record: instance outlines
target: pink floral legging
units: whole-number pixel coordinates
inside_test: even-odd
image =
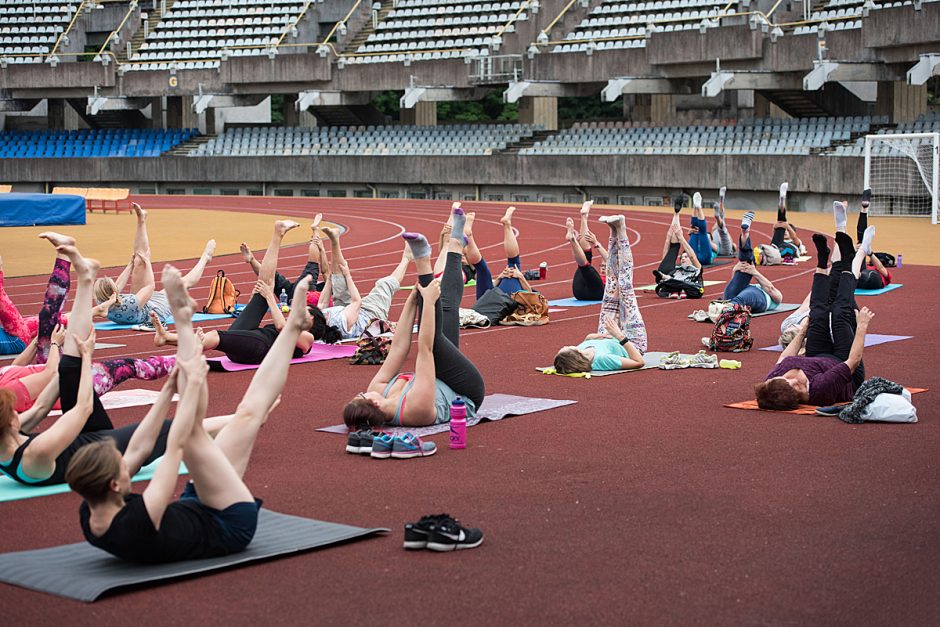
[[[70,262],[65,259],[57,258],[48,282],[41,309],[38,316],[24,318],[9,298],[3,287],[3,273],[0,271],[0,326],[10,335],[17,337],[27,344],[37,337],[37,352],[35,360],[39,365],[45,363],[48,356],[52,332],[57,324],[68,322],[66,315],[62,313],[70,285]]]

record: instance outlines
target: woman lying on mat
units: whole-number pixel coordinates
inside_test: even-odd
[[[696,192],[693,196],[693,215],[691,219],[691,230],[689,238],[689,243],[693,250],[698,261],[703,265],[710,265],[715,254],[712,248],[712,242],[708,231],[700,193]],[[686,197],[680,194],[674,203],[674,209],[677,216],[685,204]]]
[[[608,267],[604,297],[601,308],[597,334],[589,334],[582,343],[576,346],[565,346],[555,355],[554,364],[557,373],[566,374],[596,370],[624,370],[642,368],[644,364],[642,355],[647,349],[647,333],[636,299],[633,283],[633,258],[623,215],[600,218],[610,227]]]
[[[736,248],[733,242],[725,221],[724,204],[727,188],[722,186],[719,191],[719,203],[712,205],[716,223],[711,232],[711,247],[715,256],[733,256],[736,252]]]
[[[179,334],[178,354],[181,373],[176,377],[181,399],[167,438],[165,453],[143,495],[131,493],[131,478],[150,456],[158,437],[160,419],[151,417],[140,426],[123,454],[108,440],[83,448],[71,461],[67,474],[68,485],[85,500],[80,508],[80,523],[87,542],[128,562],[161,563],[220,556],[243,551],[255,535],[261,501],[256,499],[242,480],[259,430],[277,404],[286,380],[290,359],[301,333],[311,325],[306,307],[293,307],[285,326],[259,367],[233,417],[221,429],[213,440],[209,435],[204,417],[208,400],[207,366],[192,327],[192,304],[179,271],[167,265],[162,274]],[[177,502],[173,500],[181,461],[185,461],[191,479]],[[311,279],[307,277],[298,282],[293,295],[296,302],[304,303]]]
[[[168,301],[164,291],[157,291],[150,259],[150,249],[146,223],[146,213],[137,203],[131,203],[137,218],[137,228],[134,245],[134,251],[131,260],[116,280],[106,277],[99,278],[94,287],[94,294],[98,307],[94,312],[97,317],[105,317],[116,324],[149,325],[151,314],[156,314],[161,322],[166,321],[170,314]],[[212,258],[216,244],[215,240],[209,240],[197,264],[184,278],[188,287],[195,285],[201,278],[207,264]],[[134,293],[122,293],[129,281]]]
[[[485,396],[485,382],[476,367],[459,349],[459,306],[463,290],[460,262],[464,236],[464,216],[460,207],[455,207],[452,236],[448,244],[445,267],[442,277],[435,281],[430,260],[431,248],[424,236],[416,233],[404,233],[404,237],[411,247],[420,282],[405,302],[386,360],[370,383],[366,392],[360,394],[346,405],[343,413],[345,422],[352,430],[367,425],[376,427],[384,423],[405,426],[423,426],[448,422],[451,402],[458,396],[464,398],[468,417],[474,416]],[[418,351],[414,373],[400,372],[411,348],[413,324],[419,320]]]
[[[866,265],[860,272],[857,289],[878,290],[888,286],[892,281],[892,275],[885,267],[882,262],[876,255],[871,254]],[[862,191],[861,207],[856,228],[857,241],[860,245],[863,240],[864,234],[868,226],[868,212],[870,205],[872,193],[870,187]],[[841,202],[841,207],[837,208],[834,202],[834,212],[838,220],[840,214],[844,217],[848,207],[846,202]],[[843,232],[845,229],[843,223]]]
[[[3,262],[0,256],[0,324],[3,330],[3,336],[0,342],[0,354],[20,354],[27,348],[31,341],[36,341],[36,349],[29,360],[41,365],[45,363],[50,351],[50,340],[53,329],[60,324],[66,324],[67,316],[62,312],[70,285],[70,261],[62,254],[58,252],[50,276],[38,316],[23,317],[5,292],[3,282]]]
[[[833,255],[832,269],[828,269],[829,251],[827,238],[819,233],[812,236],[819,257],[812,287],[809,318],[802,325],[800,331],[779,358],[777,364],[764,381],[754,388],[760,408],[784,410],[792,409],[801,403],[823,406],[850,401],[865,378],[862,356],[868,325],[874,314],[866,308],[856,312],[854,296],[858,275],[866,255],[870,253],[875,227],[868,227],[857,253],[850,237],[844,232],[836,232],[836,251]],[[796,356],[805,338],[805,357]]]
[[[329,302],[335,288],[339,286],[348,298],[348,305],[336,304],[322,309],[328,326],[339,331],[343,339],[357,339],[373,319],[387,320],[394,295],[398,292],[412,257],[409,246],[405,245],[401,260],[391,275],[378,279],[373,288],[365,297],[361,296],[353,279],[346,261],[340,257],[341,261],[326,282],[320,297],[324,303]],[[339,249],[338,232],[333,229],[324,229],[333,246],[333,262],[337,259],[336,253]],[[332,301],[337,302],[335,296]]]
[[[316,305],[319,301],[319,291],[313,291],[322,289],[324,283],[320,281],[321,271],[326,262],[325,252],[319,233],[319,225],[322,220],[322,214],[317,213],[311,225],[311,236],[308,246],[308,258],[296,282],[292,282],[279,272],[275,272],[273,290],[279,298],[282,291],[288,296],[288,304],[292,304],[292,297],[296,283],[306,276],[312,276],[311,290],[307,295],[307,305]],[[261,270],[261,263],[257,261],[247,243],[243,242],[240,245],[240,251],[245,262],[249,265],[257,277]]]
[[[92,386],[92,356],[95,338],[92,326],[91,308],[81,307],[73,310],[58,365],[58,373],[39,395],[31,409],[21,414],[15,410],[16,395],[8,390],[0,390],[0,470],[19,483],[30,485],[49,485],[62,483],[69,460],[82,446],[107,438],[113,439],[120,450],[126,449],[137,424],[115,429]],[[73,238],[48,232],[40,235],[54,244],[58,251],[68,256],[77,275],[76,302],[90,303],[98,262],[83,258],[75,247]],[[46,417],[56,398],[60,398],[63,415],[41,434],[24,435]],[[163,391],[152,409],[153,414],[165,415],[173,394]],[[162,454],[162,440],[155,450],[155,456]],[[160,436],[165,437],[169,426],[166,422]]]
[[[503,246],[508,265],[494,280],[490,270],[479,249],[474,239],[472,230],[475,214],[471,212],[465,215],[466,222],[462,237],[466,236],[465,256],[468,264],[473,267],[476,281],[476,297],[477,301],[484,293],[495,287],[508,294],[518,291],[532,291],[521,271],[520,251],[516,235],[511,222],[515,207],[509,206],[500,221],[503,228]],[[452,206],[452,212],[460,208],[460,202],[455,202]],[[449,254],[444,260],[449,261]],[[461,239],[462,247],[465,241]],[[438,267],[438,272],[444,268]],[[443,260],[439,260],[439,266]]]
[[[10,366],[0,367],[0,388],[10,389],[16,396],[16,411],[21,413],[31,408],[38,396],[57,375],[60,356],[59,352],[64,343],[65,329],[60,325],[53,331],[51,339],[51,349],[46,363],[41,365],[29,365],[38,351],[36,339],[32,341],[25,351],[18,356]],[[93,362],[91,366],[93,390],[99,397],[125,381],[132,379],[155,380],[167,375],[175,363],[175,356],[152,356],[143,359],[133,358],[119,358]]]
[[[597,301],[602,300],[606,283],[599,272],[592,264],[592,250],[596,248],[605,264],[607,260],[607,252],[598,242],[595,235],[591,232],[588,226],[589,214],[593,201],[585,201],[580,210],[580,233],[574,229],[574,221],[570,218],[566,219],[566,240],[570,243],[577,267],[572,282],[572,293],[576,300]]]
[[[774,286],[772,282],[761,274],[756,267],[750,236],[750,227],[754,217],[753,212],[746,212],[742,219],[738,250],[738,262],[734,267],[734,273],[725,288],[723,298],[732,303],[748,307],[752,314],[756,314],[774,310],[779,306],[783,299],[782,293]],[[757,281],[759,285],[750,285],[752,278]]]
[[[704,286],[702,266],[690,244],[684,238],[679,221],[679,214],[674,214],[672,222],[667,231],[663,247],[663,258],[658,268],[652,272],[656,280],[656,294],[663,298],[701,298],[704,292]]]
[[[286,232],[300,225],[292,221],[276,221],[271,241],[259,269],[259,276],[249,302],[226,331],[211,330],[207,332],[196,329],[204,351],[217,350],[224,352],[231,361],[242,364],[260,364],[286,325],[284,316],[280,309],[279,301],[273,290],[274,279],[281,242]],[[309,313],[313,319],[312,332],[304,331],[299,334],[294,351],[294,358],[300,357],[309,352],[315,340],[321,339],[333,344],[342,338],[337,329],[327,326],[324,315],[320,309],[310,306]],[[177,344],[179,334],[167,331],[155,314],[151,318],[155,328],[154,342],[157,347],[167,344]],[[274,323],[259,327],[265,315],[269,310]],[[313,278],[310,274],[300,279]]]

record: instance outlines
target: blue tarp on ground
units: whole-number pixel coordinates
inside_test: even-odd
[[[0,226],[79,225],[84,225],[86,221],[86,205],[84,197],[73,195],[67,195],[12,193],[0,194]]]

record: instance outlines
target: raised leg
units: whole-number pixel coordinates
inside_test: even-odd
[[[500,221],[503,227],[504,244],[504,252],[507,259],[511,259],[519,257],[520,251],[516,235],[512,225],[512,216],[516,209],[514,206],[509,206]]]
[[[570,218],[566,218],[566,240],[568,240],[572,248],[573,257],[578,267],[582,267],[588,265],[589,262],[585,254],[585,250],[580,242],[579,235],[574,229],[574,221]]]
[[[641,353],[646,352],[648,344],[647,331],[637,302],[633,280],[633,269],[634,261],[626,229],[624,216],[620,215],[608,218],[601,218],[610,226],[611,232],[609,242],[610,249],[609,253],[607,282],[598,325],[598,332],[605,333],[604,320],[611,314],[616,315],[620,328]],[[613,253],[616,249],[616,259]]]
[[[146,380],[156,380],[168,375],[177,361],[174,356],[152,356],[144,359],[122,358],[95,362],[92,367],[94,389],[96,394],[102,395],[124,382],[131,379]]]
[[[198,283],[202,276],[208,263],[212,260],[216,246],[216,240],[210,239],[207,243],[204,250],[197,264],[182,278],[187,288],[191,288]]]
[[[35,361],[38,364],[46,363],[48,357],[52,333],[56,326],[61,323],[62,313],[70,286],[70,261],[62,255],[58,255],[52,272],[49,278],[43,301],[43,305],[38,315],[37,350]]]

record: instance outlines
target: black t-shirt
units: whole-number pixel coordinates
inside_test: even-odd
[[[159,530],[155,529],[146,508],[142,494],[130,494],[125,499],[125,506],[114,518],[108,530],[100,537],[93,536],[89,525],[90,509],[86,501],[80,507],[80,522],[84,536],[90,544],[126,561],[142,563],[164,563],[221,556],[229,553],[223,545],[220,528],[207,508],[195,500],[184,500],[171,503],[165,510]]]
[[[258,329],[261,336],[263,336],[268,344],[268,350],[273,345],[279,334],[279,332],[274,324],[268,324]],[[300,349],[295,347],[294,351],[292,355],[292,360],[303,356],[305,354]]]

